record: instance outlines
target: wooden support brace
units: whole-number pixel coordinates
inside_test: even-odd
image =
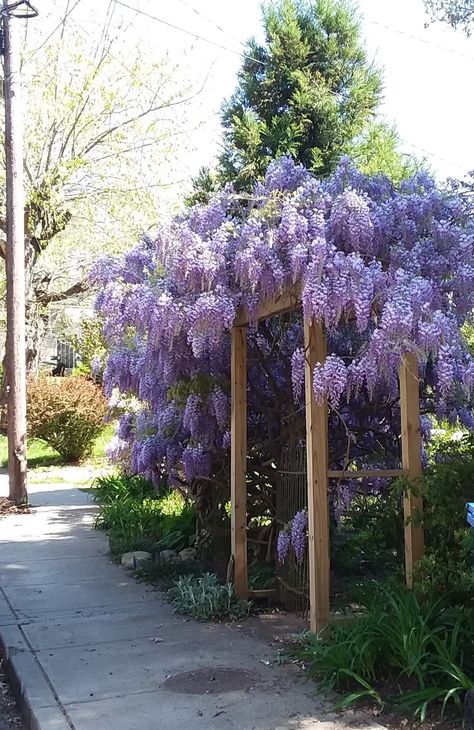
[[[376,469],[372,470],[358,470],[350,471],[352,470],[340,471],[328,471],[328,478],[352,479],[375,478],[397,478],[403,476],[405,473],[403,469]]]
[[[401,440],[402,444],[402,463],[404,471],[410,480],[416,481],[422,474],[420,422],[418,365],[415,355],[408,353],[405,357],[400,369]],[[409,588],[413,587],[413,574],[414,564],[424,555],[424,536],[423,527],[420,523],[423,511],[423,504],[422,497],[414,494],[410,491],[405,495],[404,502],[405,534],[405,553],[406,581]]]
[[[328,488],[328,424],[327,403],[316,404],[313,393],[313,373],[315,365],[319,362],[323,362],[326,356],[326,340],[322,325],[306,319],[304,324],[305,364],[306,449],[307,461],[309,584],[310,608],[310,629],[317,633],[328,625],[330,618],[330,587],[329,526]]]
[[[234,566],[234,586],[236,594],[239,598],[247,598],[248,592],[247,561],[247,504],[246,481],[247,423],[247,398],[246,394],[247,384],[246,364],[247,354],[247,332],[245,327],[233,327],[231,341],[231,547]]]

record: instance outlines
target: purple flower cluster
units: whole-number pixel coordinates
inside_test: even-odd
[[[254,324],[260,303],[267,297],[277,297],[301,280],[304,315],[324,324],[331,345],[328,357],[314,370],[314,396],[338,409],[364,396],[384,402],[382,394],[395,395],[399,365],[407,352],[415,353],[430,394],[428,406],[440,416],[454,412],[466,424],[473,422],[470,394],[474,385],[474,362],[459,332],[474,308],[474,223],[458,190],[440,190],[427,173],[418,173],[397,188],[383,176],[364,176],[345,158],[332,177],[321,182],[286,156],[270,164],[264,181],[256,185],[253,196],[238,196],[230,186],[213,197],[207,205],[198,205],[161,226],[154,241],[145,238],[125,256],[98,261],[91,275],[99,290],[96,307],[103,319],[109,355],[103,379],[109,395],[115,389],[138,400],[141,413],[119,427],[134,470],[155,474],[160,469],[188,479],[212,473],[214,460],[227,458],[229,418],[230,331],[239,308],[245,308]],[[249,330],[250,347],[258,354],[249,369],[249,428],[271,435],[269,406],[262,417],[261,403],[288,383],[290,371],[294,398],[301,398],[304,380],[304,358],[299,329],[286,323],[278,357],[271,337]],[[377,427],[379,431],[393,416],[391,411]],[[350,405],[349,419],[361,419]]]
[[[307,547],[308,531],[308,514],[306,510],[301,510],[296,513],[291,522],[291,543],[297,562],[300,563],[303,559]]]
[[[279,562],[283,564],[289,555],[292,549],[297,562],[301,563],[307,550],[308,532],[308,514],[306,510],[301,510],[296,513],[286,529],[280,531],[277,540],[277,557]]]
[[[277,558],[279,563],[283,564],[287,558],[289,554],[291,543],[291,535],[287,530],[283,530],[279,532],[277,540]]]

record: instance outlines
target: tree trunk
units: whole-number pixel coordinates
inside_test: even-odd
[[[34,269],[38,255],[28,237],[25,241],[25,277],[26,299],[26,365],[27,377],[38,371],[40,348],[45,327],[41,314],[41,305],[38,303],[34,285]],[[0,388],[0,429],[4,429],[6,425],[7,382],[6,378],[5,359],[4,356]]]

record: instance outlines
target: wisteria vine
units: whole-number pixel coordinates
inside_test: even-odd
[[[470,392],[474,383],[474,363],[460,333],[460,326],[470,318],[474,305],[474,224],[462,196],[453,188],[441,190],[425,171],[395,187],[385,176],[364,176],[345,158],[330,179],[320,180],[285,156],[270,164],[264,181],[256,185],[252,195],[241,196],[229,185],[206,205],[197,205],[161,226],[155,239],[146,238],[122,257],[101,259],[95,266],[91,277],[99,289],[96,306],[104,322],[104,332],[110,352],[104,376],[105,388],[135,397],[139,407],[121,417],[114,446],[115,456],[129,459],[129,469],[154,477],[165,471],[171,479],[189,483],[196,479],[219,479],[228,466],[230,334],[239,307],[247,310],[250,319],[249,412],[249,441],[260,444],[281,437],[283,426],[274,404],[288,387],[297,403],[303,395],[304,367],[300,319],[287,319],[284,326],[269,323],[265,331],[255,325],[259,305],[265,298],[278,296],[301,282],[304,316],[323,322],[329,337],[329,356],[314,371],[314,397],[319,401],[326,397],[335,414],[330,423],[334,431],[355,428],[368,401],[385,401],[385,412],[370,411],[363,439],[375,423],[378,434],[382,433],[397,406],[397,374],[401,360],[407,352],[414,353],[419,363],[425,410],[473,426]],[[377,441],[366,441],[366,452]],[[275,356],[276,327],[279,347]],[[262,401],[267,409],[262,417]]]

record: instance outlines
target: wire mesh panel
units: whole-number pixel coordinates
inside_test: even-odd
[[[284,527],[294,516],[296,512],[307,508],[306,457],[306,451],[304,446],[285,449],[282,453],[280,463],[277,471],[276,490],[276,517],[280,529]],[[309,606],[308,578],[308,567],[307,554],[299,564],[291,550],[290,553],[283,564],[277,563],[277,581],[280,600],[285,609],[301,616],[307,618]]]
[[[65,368],[72,370],[76,365],[76,354],[75,350],[71,344],[58,340],[57,345],[57,360],[65,366]]]

